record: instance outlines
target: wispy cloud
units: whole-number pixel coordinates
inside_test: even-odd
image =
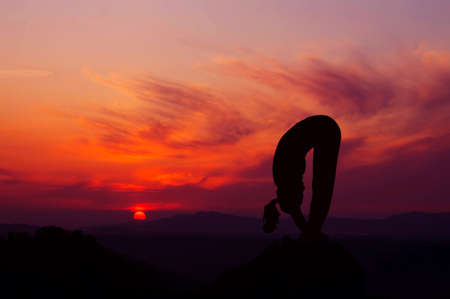
[[[85,75],[95,82],[122,92],[126,101],[134,101],[132,106],[104,106],[81,112],[76,118],[88,134],[66,146],[71,153],[101,164],[85,182],[62,185],[52,188],[33,185],[32,197],[60,199],[91,205],[118,206],[128,207],[140,204],[172,204],[184,209],[196,209],[207,208],[229,210],[248,209],[271,198],[274,187],[271,181],[271,162],[276,143],[283,133],[296,122],[311,114],[328,114],[336,118],[343,131],[343,137],[336,188],[336,198],[343,201],[340,207],[366,209],[358,204],[363,196],[366,206],[376,205],[385,209],[403,205],[409,200],[413,200],[417,208],[425,206],[425,198],[430,201],[430,207],[442,206],[442,200],[431,198],[430,189],[437,194],[449,194],[443,189],[445,176],[436,175],[449,167],[450,132],[448,126],[450,115],[450,96],[447,88],[450,84],[450,53],[425,51],[410,53],[391,61],[370,61],[359,58],[342,61],[331,60],[321,57],[310,57],[288,64],[272,59],[219,58],[207,68],[238,84],[237,89],[195,83],[169,80],[146,74],[132,78],[115,75],[103,75],[84,70]],[[12,190],[23,182],[10,180],[2,182],[4,190]]]
[[[343,154],[348,158],[345,167],[356,166],[357,159],[361,163],[374,163],[383,160],[390,149],[430,136],[445,135],[448,131],[446,124],[450,113],[449,94],[446,87],[450,84],[448,53],[442,52],[424,51],[419,53],[406,53],[402,60],[386,62],[369,61],[360,57],[344,61],[330,61],[325,58],[308,57],[287,65],[273,59],[256,59],[246,61],[235,58],[222,58],[214,60],[212,68],[220,74],[246,80],[259,85],[265,98],[256,98],[249,92],[245,92],[245,81],[239,99],[228,90],[170,81],[147,75],[134,79],[125,79],[118,77],[89,74],[98,82],[123,91],[144,103],[140,112],[127,113],[105,109],[101,112],[104,117],[102,121],[90,119],[86,121],[101,133],[99,141],[106,146],[114,147],[119,142],[131,147],[135,144],[157,144],[173,155],[183,149],[191,149],[190,155],[184,157],[194,158],[193,149],[200,155],[205,155],[210,147],[219,152],[224,149],[235,151],[237,155],[247,154],[252,142],[255,149],[262,149],[266,156],[271,155],[277,138],[287,128],[308,115],[315,114],[329,114],[336,118],[343,128],[344,136]],[[264,136],[270,147],[255,143],[257,136]],[[117,127],[121,121],[122,129]]]
[[[243,115],[240,108],[231,104],[222,93],[205,87],[165,80],[148,75],[137,79],[127,80],[108,77],[87,73],[91,77],[101,83],[128,93],[145,104],[142,108],[148,113],[144,115],[132,115],[106,109],[102,110],[103,116],[133,123],[141,128],[136,133],[135,137],[158,142],[175,147],[187,147],[210,146],[235,143],[244,137],[253,133],[258,126],[257,121]],[[109,131],[115,131],[110,126]],[[105,130],[109,129],[104,125]]]

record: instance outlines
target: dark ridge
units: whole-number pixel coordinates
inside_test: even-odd
[[[34,237],[27,233],[9,233],[7,239],[0,239],[0,281],[2,292],[2,298],[101,298],[122,296],[124,298],[146,298],[154,296],[168,296],[176,292],[177,284],[168,273],[122,255],[117,254],[99,245],[94,237],[84,234],[80,231],[69,232],[57,227],[44,227],[37,230]]]
[[[15,232],[19,233],[23,232],[31,234],[35,232],[37,228],[39,227],[25,224],[6,224],[2,223],[1,225],[0,223],[0,236],[7,237],[8,233]]]
[[[238,216],[215,212],[200,212],[193,214],[181,214],[166,218],[141,222],[131,222],[108,226],[90,227],[84,229],[96,235],[111,234],[156,235],[198,235],[221,236],[251,236],[266,237],[262,231],[262,220],[257,218]],[[435,213],[411,212],[378,219],[329,218],[324,225],[324,231],[331,236],[362,236],[410,239],[450,239],[450,213]],[[278,239],[284,235],[299,235],[298,230],[291,219],[281,219],[278,229],[269,237]]]
[[[330,218],[325,225],[324,230],[330,234],[341,234],[365,236],[378,237],[386,237],[406,239],[446,239],[450,238],[450,213],[439,213],[411,212],[410,213],[400,214],[391,216],[381,219],[348,219]]]
[[[108,226],[90,227],[83,229],[94,234],[136,234],[143,235],[152,234],[175,235],[208,235],[213,236],[236,235],[262,235],[261,229],[261,221],[256,218],[231,215],[218,212],[204,211],[191,214],[180,214],[169,217],[156,220],[152,220],[143,222],[131,222]]]
[[[220,276],[209,294],[224,298],[364,298],[364,271],[357,261],[339,243],[330,243],[326,241],[308,244],[286,238],[281,241],[275,242],[249,263],[229,271]]]

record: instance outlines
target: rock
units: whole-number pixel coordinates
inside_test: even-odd
[[[364,298],[364,271],[354,257],[345,250],[343,246],[337,243],[327,241],[317,242],[309,244],[286,238],[271,245],[258,256],[247,264],[227,272],[218,278],[210,295],[227,298],[246,298],[251,297],[260,298]]]

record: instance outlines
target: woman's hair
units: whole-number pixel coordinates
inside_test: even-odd
[[[277,225],[279,221],[280,214],[276,206],[277,200],[278,199],[272,199],[264,208],[263,225],[263,229],[265,233],[271,233],[276,230]]]

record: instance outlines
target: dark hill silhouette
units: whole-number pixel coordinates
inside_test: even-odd
[[[36,231],[34,236],[24,233],[10,233],[7,239],[0,239],[0,281],[2,298],[101,298],[122,296],[124,298],[147,298],[153,296],[164,296],[172,294],[177,286],[168,273],[156,269],[145,264],[114,253],[98,244],[94,237],[85,235],[79,231],[69,232],[57,227],[43,227]]]
[[[393,238],[363,236],[335,237],[345,249],[353,255],[366,271],[367,294],[379,298],[418,298],[445,298],[449,295],[448,282],[450,278],[450,239],[423,240],[417,239],[413,240]],[[265,237],[240,236],[162,235],[116,235],[108,234],[98,237],[99,242],[105,246],[130,255],[188,277],[198,280],[203,283],[211,282],[226,269],[237,268],[248,263],[261,253],[264,248],[268,248],[275,240]]]
[[[229,271],[219,277],[211,291],[212,294],[218,294],[224,298],[360,298],[364,297],[364,270],[358,263],[341,245],[325,241],[307,244],[285,238],[283,240],[276,242],[267,248],[258,256],[247,264]]]
[[[16,232],[21,233],[25,232],[26,233],[33,234],[38,228],[39,227],[35,226],[24,224],[0,224],[0,236],[6,237],[9,233]]]
[[[84,229],[94,234],[164,235],[194,235],[227,236],[254,236],[263,237],[264,235],[261,229],[262,223],[260,219],[249,217],[236,216],[214,212],[199,212],[194,214],[182,214],[162,219],[143,222],[132,222],[109,226],[91,227]],[[415,212],[396,215],[380,219],[329,218],[324,225],[324,231],[331,236],[358,236],[381,237],[413,239],[428,239],[437,238],[446,239],[450,238],[450,213],[429,213]],[[298,235],[298,230],[290,219],[281,219],[278,229],[272,236],[278,238],[287,234]]]
[[[145,298],[164,297],[166,293],[174,297],[184,298],[188,295],[211,297],[208,293],[185,293],[187,287],[196,288],[211,282],[226,269],[234,269],[240,273],[256,260],[265,265],[267,253],[280,247],[281,243],[265,237],[240,236],[162,235],[150,235],[129,234],[115,235],[109,234],[97,236],[98,244],[93,238],[79,232],[65,232],[58,229],[51,229],[49,234],[45,233],[32,237],[28,234],[14,233],[10,234],[8,239],[0,238],[0,276],[1,298],[11,298],[13,294],[18,294],[17,298],[66,298],[72,296],[82,298],[104,298],[112,293],[127,298]],[[367,293],[378,298],[449,298],[448,284],[450,269],[450,240],[402,240],[397,238],[363,237],[338,238],[339,242],[365,268]],[[304,262],[305,249],[299,249],[298,262]],[[165,269],[178,274],[174,276],[159,269]],[[239,295],[239,284],[235,288],[235,297]],[[180,280],[181,275],[192,278],[188,280]],[[177,292],[164,290],[168,285]],[[145,265],[141,260],[160,268]],[[123,254],[117,254],[106,248],[110,248]],[[191,280],[199,279],[201,283],[195,283]],[[422,217],[418,213],[406,217],[415,216]],[[261,272],[258,277],[266,275]]]
[[[250,291],[242,286],[241,281],[247,286],[256,287],[259,279],[273,279],[272,287],[286,281],[279,279],[292,277],[288,284],[282,284],[284,295],[293,295],[300,290],[304,292],[302,296],[313,289],[341,294],[350,299],[355,291],[359,292],[362,275],[359,266],[345,250],[338,245],[300,245],[287,239],[270,247],[250,263],[221,276],[213,286],[205,289],[199,289],[189,281],[182,281],[166,272],[116,253],[99,245],[93,236],[86,235],[80,231],[66,231],[57,227],[43,227],[38,229],[34,235],[10,232],[7,239],[0,238],[0,284],[3,298],[171,298],[201,297],[216,298],[248,297]],[[352,288],[348,288],[347,283],[355,284]],[[260,288],[259,293],[266,292]],[[295,270],[302,269],[301,273]]]

